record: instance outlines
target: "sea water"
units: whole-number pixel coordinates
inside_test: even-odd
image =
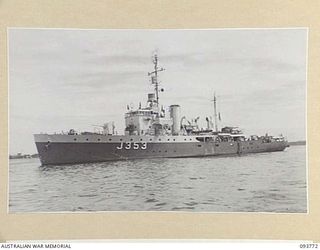
[[[307,213],[306,146],[292,146],[281,152],[264,153],[225,157],[181,158],[164,158],[68,165],[50,166],[40,166],[40,159],[17,159],[9,161],[9,213],[26,212],[91,212],[98,211],[177,211],[200,212],[263,212],[286,213]]]

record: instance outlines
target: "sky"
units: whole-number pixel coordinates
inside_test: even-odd
[[[165,91],[160,94],[160,101],[162,105],[180,104],[182,114],[190,120],[200,115],[200,126],[205,127],[205,117],[213,115],[212,93],[216,93],[218,101],[217,105],[222,119],[219,126],[239,126],[247,136],[252,134],[263,135],[267,133],[274,135],[284,134],[289,141],[306,140],[306,105],[307,29],[225,29],[193,30],[92,30],[60,29],[15,29],[8,30],[9,60],[9,153],[37,153],[32,134],[43,132],[50,133],[66,131],[72,128],[79,131],[94,131],[93,125],[114,121],[119,135],[124,133],[124,116],[127,104],[138,107],[140,101],[145,105],[147,98],[147,94],[153,91],[147,72],[153,70],[152,55],[157,52],[159,59],[159,64],[166,69],[160,75],[161,86]]]

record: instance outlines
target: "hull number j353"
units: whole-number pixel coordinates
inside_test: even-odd
[[[132,149],[136,150],[140,149],[144,150],[147,149],[147,143],[145,142],[138,143],[136,142],[121,142],[119,146],[116,147],[116,149],[121,150],[121,149],[125,149],[127,150]]]

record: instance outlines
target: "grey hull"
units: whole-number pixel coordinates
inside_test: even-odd
[[[222,142],[218,143],[214,142],[201,142],[155,143],[149,143],[142,148],[142,143],[136,142],[136,149],[133,145],[133,141],[129,149],[125,149],[125,144],[121,144],[120,142],[109,143],[75,142],[36,142],[37,149],[39,154],[42,165],[50,165],[69,164],[123,160],[150,158],[166,158],[189,157],[194,157],[217,156],[267,152],[282,151],[287,147],[287,143],[282,141],[266,143],[260,140],[256,141],[230,142]]]

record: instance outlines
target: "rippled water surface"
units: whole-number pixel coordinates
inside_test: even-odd
[[[228,157],[186,158],[122,161],[101,163],[40,167],[39,159],[30,159],[10,160],[9,171],[9,212],[30,212],[91,211],[182,211],[237,212],[268,212],[303,213],[307,212],[306,165],[306,146],[293,146],[282,152],[267,153]]]

